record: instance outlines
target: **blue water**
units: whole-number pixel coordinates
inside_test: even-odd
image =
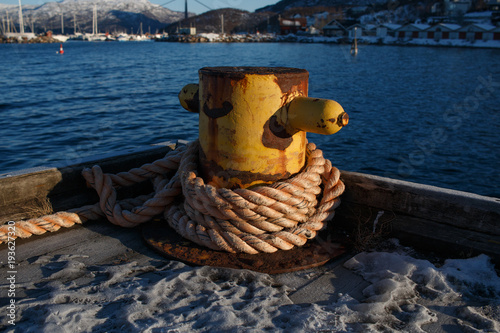
[[[197,115],[183,110],[178,103],[177,94],[184,85],[198,80],[198,69],[205,66],[284,66],[304,68],[310,72],[309,95],[337,100],[350,115],[350,124],[334,136],[308,135],[340,169],[368,173],[493,196],[500,197],[499,155],[500,111],[500,50],[479,49],[375,46],[361,46],[357,58],[350,57],[346,46],[321,44],[188,44],[166,43],[99,43],[69,42],[64,44],[65,55],[55,54],[60,45],[0,45],[0,173],[31,167],[70,163],[91,155],[112,152],[170,140],[184,139],[191,140],[197,138]]]

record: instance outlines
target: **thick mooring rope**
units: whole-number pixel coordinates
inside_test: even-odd
[[[82,174],[87,181],[99,194],[100,200],[98,204],[16,223],[16,236],[25,238],[35,234],[40,234],[105,216],[110,222],[125,227],[134,227],[150,220],[154,217],[163,213],[170,226],[184,237],[198,244],[217,250],[255,254],[262,252],[270,253],[304,245],[308,239],[314,238],[316,234],[333,215],[340,202],[339,197],[345,189],[343,182],[339,179],[340,173],[313,143],[307,145],[307,164],[303,171],[291,178],[268,186],[257,186],[251,189],[239,189],[233,190],[215,187],[206,183],[197,175],[199,142],[195,141],[186,146],[171,151],[162,159],[116,175],[103,173],[99,166],[84,170]],[[156,191],[150,196],[137,198],[139,203],[128,201],[117,201],[116,188],[141,182],[147,179],[152,179]],[[7,226],[0,226],[0,241],[6,242]]]

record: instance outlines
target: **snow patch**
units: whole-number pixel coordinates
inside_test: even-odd
[[[273,276],[249,271],[204,267],[193,268],[177,262],[171,262],[161,268],[129,262],[124,264],[87,266],[83,264],[85,256],[69,255],[38,258],[36,262],[46,274],[45,282],[50,291],[37,297],[21,299],[17,301],[19,321],[14,328],[24,332],[54,332],[58,331],[85,332],[133,331],[150,332],[204,332],[212,330],[232,332],[284,331],[288,332],[321,331],[384,332],[389,331],[424,332],[426,325],[436,325],[439,319],[435,309],[457,309],[446,314],[456,318],[456,325],[467,331],[498,331],[500,323],[500,281],[488,257],[484,255],[469,259],[448,260],[439,268],[427,260],[413,258],[399,249],[399,253],[383,252],[361,253],[346,261],[344,266],[362,277],[371,284],[363,290],[363,299],[356,299],[349,295],[339,293],[336,301],[294,305],[288,296],[293,290],[285,285],[277,283]]]

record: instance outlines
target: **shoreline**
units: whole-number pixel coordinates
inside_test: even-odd
[[[314,43],[327,44],[350,45],[353,38],[339,37],[311,36],[303,36],[291,34],[287,35],[256,34],[240,35],[223,35],[211,33],[204,33],[192,36],[178,35],[173,35],[166,38],[152,38],[151,41],[159,42],[180,43]],[[360,37],[357,41],[358,45],[408,46],[450,47],[459,48],[479,48],[500,49],[500,40],[474,40],[470,41],[461,39],[443,39],[438,41],[433,39],[419,38],[414,39],[390,37],[366,37]],[[40,36],[30,40],[26,39],[21,40],[14,38],[7,38],[0,35],[0,44],[30,44],[53,43],[62,43],[59,40],[45,36]]]
[[[34,38],[30,39],[25,38],[19,39],[15,37],[6,37],[2,35],[0,35],[0,44],[48,44],[61,43],[63,42],[59,40],[52,37],[44,36],[38,36]]]

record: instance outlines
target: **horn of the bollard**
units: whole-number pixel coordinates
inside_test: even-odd
[[[277,114],[278,120],[286,128],[289,133],[294,133],[300,131],[328,135],[336,133],[343,127],[347,125],[349,121],[349,116],[338,102],[332,100],[306,97],[297,97],[280,109]]]

